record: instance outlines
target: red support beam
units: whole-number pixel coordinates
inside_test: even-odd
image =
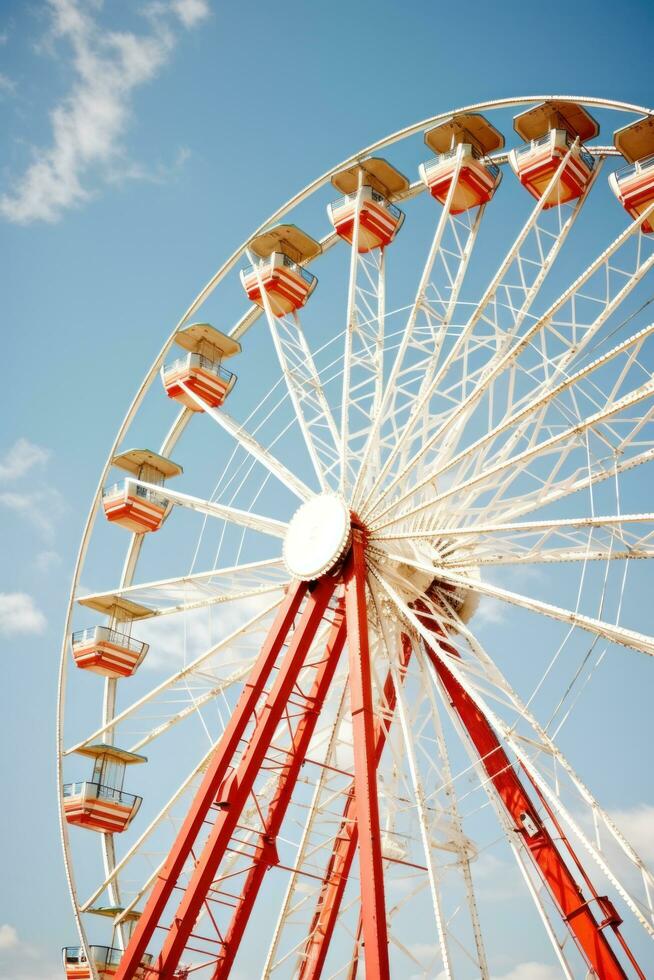
[[[341,823],[323,881],[323,885],[309,931],[309,937],[298,975],[298,980],[318,980],[322,973],[338,917],[347,882],[358,844],[358,830],[356,821],[354,787],[353,783],[348,793]],[[381,706],[385,707],[389,717],[385,723],[377,720],[375,730],[375,770],[379,766],[398,697],[390,670],[384,684]],[[403,679],[412,651],[411,642],[408,636],[402,635],[401,667]]]
[[[201,828],[225,778],[233,756],[252,718],[255,708],[297,614],[307,590],[307,583],[293,583],[280,607],[256,662],[249,675],[235,709],[230,718],[187,816],[184,821],[166,861],[156,879],[143,912],[137,923],[118,968],[115,980],[133,980],[154,933],[160,923],[183,868],[190,855]]]
[[[324,967],[358,843],[358,829],[356,821],[354,789],[353,783],[348,793],[340,826],[323,880],[323,884],[310,927],[309,936],[297,980],[318,980]],[[389,716],[387,722],[375,721],[375,770],[379,766],[397,700],[397,694],[390,670],[385,679],[380,707],[384,707]],[[411,656],[411,640],[403,633],[400,663],[403,678]]]
[[[308,597],[304,610],[283,658],[275,681],[257,718],[256,725],[237,767],[218,790],[217,802],[220,809],[169,929],[160,954],[152,972],[162,980],[172,980],[175,971],[207,894],[211,886],[252,789],[273,737],[336,586],[336,578],[325,578],[318,583]]]
[[[349,660],[349,683],[354,755],[354,806],[358,831],[358,845],[361,889],[361,908],[366,975],[377,980],[387,980],[390,976],[379,810],[376,779],[375,736],[376,721],[372,695],[366,592],[366,571],[364,531],[354,526],[351,551],[344,570],[347,632]]]
[[[424,648],[457,716],[460,721],[516,832],[522,837],[539,873],[587,964],[601,980],[626,980],[627,976],[605,934],[605,927],[612,926],[616,932],[620,920],[608,899],[599,897],[594,891],[587,899],[544,824],[488,720],[425,639]],[[434,635],[443,651],[456,657],[458,652],[442,639],[442,635],[423,604],[416,604],[423,614],[418,618]],[[596,902],[604,920],[599,923],[591,908],[592,901]],[[575,862],[581,867],[575,854]]]
[[[304,763],[319,715],[332,682],[345,642],[345,624],[342,602],[335,613],[332,627],[327,641],[325,655],[316,668],[316,675],[307,699],[306,707],[296,727],[278,783],[274,797],[269,806],[265,823],[265,832],[260,835],[257,846],[258,854],[255,865],[249,870],[236,908],[225,936],[223,950],[211,980],[223,980],[229,975],[260,889],[269,868],[276,863],[276,839],[287,811],[301,769]]]

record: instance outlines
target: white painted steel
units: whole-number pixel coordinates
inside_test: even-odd
[[[88,950],[84,917],[96,901],[126,908],[115,920],[112,943],[122,946],[128,938],[127,911],[140,906],[164,858],[150,842],[171,831],[219,733],[208,728],[204,712],[225,709],[246,675],[288,576],[280,557],[247,561],[249,542],[287,543],[286,570],[300,577],[316,577],[337,566],[347,546],[350,507],[363,517],[370,529],[368,559],[375,600],[369,623],[378,719],[386,724],[392,716],[381,694],[385,666],[390,670],[398,695],[395,721],[381,766],[381,806],[388,840],[404,839],[408,787],[417,830],[406,835],[407,853],[423,856],[409,876],[400,859],[385,855],[386,873],[401,876],[404,897],[389,909],[389,940],[403,972],[424,966],[402,937],[402,910],[428,898],[439,939],[437,972],[453,977],[460,944],[444,908],[451,879],[432,852],[429,781],[437,772],[448,800],[451,837],[471,930],[465,953],[482,977],[490,975],[464,822],[469,818],[460,771],[452,771],[435,699],[438,692],[415,638],[422,637],[442,657],[410,606],[422,596],[462,656],[450,669],[628,909],[631,920],[652,935],[652,875],[532,713],[531,700],[520,700],[467,625],[463,605],[467,594],[497,601],[565,625],[588,633],[596,640],[654,654],[654,638],[598,616],[500,587],[484,579],[486,567],[575,562],[583,585],[589,561],[604,562],[606,583],[611,566],[654,555],[654,514],[619,512],[619,479],[654,460],[654,414],[649,325],[607,350],[607,330],[618,330],[613,321],[654,267],[653,241],[639,231],[646,212],[603,250],[542,314],[535,308],[560,251],[572,246],[577,218],[592,208],[602,164],[614,151],[608,146],[591,147],[597,161],[590,185],[577,203],[544,212],[538,200],[478,300],[467,300],[469,266],[480,245],[484,207],[461,217],[448,214],[461,168],[461,154],[412,300],[403,310],[386,309],[394,266],[384,255],[358,254],[360,178],[350,259],[343,352],[328,362],[329,344],[314,352],[296,314],[275,317],[258,273],[263,305],[240,315],[229,333],[242,340],[264,315],[279,366],[276,388],[242,422],[183,390],[235,447],[222,462],[216,491],[203,497],[141,479],[134,482],[205,519],[207,526],[229,528],[239,536],[230,560],[220,562],[226,534],[220,531],[215,566],[138,583],[137,572],[148,538],[132,534],[115,594],[150,605],[153,620],[175,623],[216,607],[236,616],[224,635],[155,684],[140,668],[145,691],[117,711],[117,691],[128,693],[128,682],[105,681],[101,725],[66,745],[63,714],[74,603],[108,472],[179,330],[217,289],[265,228],[310,201],[335,172],[441,122],[449,113],[397,132],[338,165],[294,197],[237,250],[198,295],[162,348],[126,415],[102,474],[80,545],[62,647],[57,716],[58,779],[63,782],[64,759],[99,738],[138,750],[180,737],[194,718],[210,741],[199,760],[121,855],[113,835],[101,835],[103,871],[88,900],[79,901],[60,793],[60,822],[67,878],[82,945]],[[269,977],[302,955],[303,941],[293,937],[317,896],[306,883],[322,875],[351,769],[351,740],[342,673],[300,780],[307,804],[294,800],[282,844],[296,856],[262,969]],[[222,871],[232,879],[242,875],[275,784],[261,778],[244,819],[243,836]],[[561,944],[529,865],[498,810],[502,838],[515,857],[565,976],[577,975]],[[310,528],[287,513],[265,517],[256,505],[270,478],[317,513]],[[414,700],[405,692],[393,647],[404,628],[414,636],[416,672],[423,693]],[[343,906],[335,948],[344,970],[358,957],[355,898]],[[314,490],[275,445],[289,431],[299,432],[315,477]],[[184,408],[162,439],[160,453],[169,457],[196,413]],[[590,512],[573,518],[544,508],[584,490]],[[596,839],[558,788],[560,771],[594,822]],[[601,841],[605,833],[641,877],[635,887]],[[586,107],[652,115],[648,109],[581,97]],[[340,489],[338,529],[320,506],[321,495]],[[539,101],[528,97],[469,106],[465,111],[491,111]],[[289,745],[289,715],[274,737],[273,759]],[[590,318],[582,309],[595,282],[607,283]],[[417,207],[425,188],[416,181],[401,198]],[[436,758],[426,757],[425,718],[432,727]],[[602,497],[610,480],[616,484],[616,510]],[[390,318],[407,311],[401,332],[389,331]],[[340,246],[336,234],[321,239],[323,253]],[[473,764],[480,786],[497,806],[487,782]],[[308,539],[322,535],[331,539],[323,550]],[[317,664],[324,630],[309,654]],[[552,461],[550,474],[540,477],[542,460]],[[487,208],[502,207],[499,192]],[[329,393],[339,385],[338,406]],[[536,510],[535,520],[516,519]],[[312,676],[307,665],[299,684]]]

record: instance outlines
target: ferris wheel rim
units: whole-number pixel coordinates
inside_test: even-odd
[[[451,114],[443,113],[421,122],[414,124],[372,144],[334,167],[308,185],[269,217],[229,258],[203,288],[184,314],[163,346],[141,384],[121,425],[102,473],[83,532],[74,572],[64,631],[58,685],[57,734],[57,769],[60,787],[62,783],[63,745],[63,708],[64,704],[69,632],[77,587],[101,498],[101,492],[115,452],[125,436],[147,392],[155,380],[177,332],[189,319],[210,293],[246,252],[256,234],[278,220],[325,184],[334,173],[366,155],[417,133]],[[466,112],[509,108],[551,98],[622,112],[654,115],[654,110],[610,100],[571,96],[526,96],[517,98],[478,103],[454,111]],[[81,920],[66,828],[64,822],[60,790],[59,795],[59,814],[65,869],[78,929],[85,942],[85,928]],[[184,408],[177,417],[163,443],[162,452],[172,449],[193,413]],[[120,583],[130,582],[137,563],[142,539],[131,538]]]

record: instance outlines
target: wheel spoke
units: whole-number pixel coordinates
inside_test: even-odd
[[[537,911],[563,976],[645,977],[624,937],[654,938],[654,877],[643,860],[558,747],[563,724],[589,729],[570,758],[592,751],[602,706],[585,704],[607,680],[598,668],[639,673],[649,662],[616,649],[654,656],[654,640],[636,600],[654,557],[654,513],[646,507],[647,463],[654,463],[654,325],[648,315],[654,259],[654,204],[627,204],[627,181],[646,165],[621,170],[631,128],[620,121],[613,148],[590,136],[592,106],[633,115],[639,107],[553,96],[471,106],[388,137],[323,175],[253,233],[200,292],[150,368],[118,433],[83,533],[62,647],[57,734],[60,817],[67,877],[81,939],[79,962],[100,975],[85,929],[93,914],[119,980],[147,971],[217,980],[235,972],[265,976],[479,976],[489,980],[498,945],[481,924],[500,914],[487,874],[519,870],[525,889],[505,912],[530,939]],[[118,531],[103,516],[103,492],[112,464],[127,470],[126,492],[158,500],[164,526],[158,535]],[[535,625],[529,655],[505,676],[506,642],[490,655],[478,636],[500,643],[506,621]],[[412,184],[400,174],[386,148],[410,135],[398,164],[415,156],[420,135],[439,156]],[[348,192],[348,223],[316,241],[330,183]],[[392,170],[395,229],[373,233],[375,183]],[[526,145],[503,153],[504,135],[480,112],[524,106],[514,128]],[[625,229],[605,248],[591,232],[607,200],[607,169],[616,224]],[[193,457],[206,446],[206,428],[223,448],[212,483],[193,469]],[[222,398],[206,367],[228,387],[227,357],[241,379],[228,403],[212,406]],[[70,783],[79,755],[94,756],[93,783]],[[279,251],[288,252],[285,276],[303,276],[303,290],[281,292]],[[258,322],[270,339],[258,353],[238,344]],[[326,507],[337,497],[343,518],[339,547]],[[104,569],[116,589],[79,595]],[[124,802],[125,824],[109,834],[107,813]],[[178,385],[181,362],[166,362],[174,344],[190,354]],[[266,286],[256,256],[276,255]],[[97,830],[95,852],[70,823]],[[122,765],[103,758],[146,762],[122,779]],[[340,291],[346,302],[344,321],[331,328]],[[176,489],[183,461],[193,494]],[[121,451],[147,434],[154,449]],[[529,154],[538,153],[543,170],[523,170]],[[73,872],[81,857],[83,896]]]
[[[654,513],[616,515],[575,518],[568,519],[506,523],[500,523],[491,525],[477,524],[463,527],[429,526],[409,531],[373,533],[370,537],[370,541],[423,540],[433,540],[441,537],[464,538],[476,538],[488,535],[497,534],[510,537],[514,534],[555,531],[580,528],[616,528],[624,524],[635,523],[648,523],[654,521]]]
[[[428,388],[456,308],[485,207],[481,206],[472,215],[467,211],[461,216],[451,215],[451,205],[457,188],[463,155],[459,152],[449,191],[439,218],[427,258],[385,389],[385,393],[372,424],[353,491],[354,507],[367,506],[363,494],[368,492],[366,480],[370,466],[377,469],[380,440],[389,437],[383,430],[390,422],[396,440],[400,431],[402,417],[411,407],[415,398]]]
[[[106,733],[115,729],[142,709],[178,686],[183,684],[194,675],[207,669],[210,661],[218,654],[228,650],[238,649],[238,641],[242,639],[248,641],[253,648],[253,656],[257,647],[257,631],[261,629],[268,618],[281,603],[278,598],[244,623],[231,633],[202,653],[191,662],[171,675],[110,719],[86,738],[65,750],[63,755],[71,755],[81,748],[100,740]],[[224,684],[220,688],[219,693],[228,686],[241,680],[248,668],[247,665],[240,665],[232,675],[224,679]]]
[[[457,662],[457,657],[446,656],[431,632],[421,623],[420,619],[385,579],[380,579],[384,589],[395,604],[418,632],[437,658],[442,661],[466,694],[488,720],[494,729],[510,748],[549,803],[574,833],[602,870],[643,928],[650,936],[654,936],[654,928],[642,912],[638,904],[608,864],[606,858],[595,846],[534,765],[523,744],[508,725],[489,706],[487,701],[472,684]],[[585,800],[598,815],[635,866],[654,884],[654,880],[642,861],[592,795],[577,776],[557,748],[540,728],[525,706],[520,704],[514,692],[510,692],[502,685],[516,705],[520,715],[538,732],[543,743],[565,769]],[[432,605],[430,615],[442,630],[447,625]],[[495,665],[486,660],[486,665],[495,680],[501,677]],[[471,636],[464,623],[459,621],[455,624],[465,636]]]
[[[259,462],[288,489],[303,501],[309,499],[312,493],[305,483],[301,480],[285,466],[268,450],[258,442],[256,438],[224,411],[217,411],[207,404],[184,383],[180,381],[180,386],[189,397],[210,417],[223,429],[230,434],[247,453]]]
[[[589,192],[591,184],[574,205],[567,220],[558,214],[558,233],[546,254],[541,247],[542,231],[538,223],[543,212],[543,203],[550,189],[555,186],[572,150],[562,160],[543,197],[539,200],[467,323],[438,368],[433,374],[430,383],[415,402],[409,419],[400,438],[391,452],[380,474],[374,509],[363,515],[369,519],[378,510],[380,503],[404,477],[405,473],[415,465],[415,455],[388,484],[381,484],[393,462],[404,449],[421,415],[427,410],[434,411],[431,400],[448,374],[458,367],[462,374],[462,385],[466,385],[467,365],[470,354],[469,345],[479,346],[476,333],[481,325],[490,330],[490,345],[496,349],[486,370],[491,371],[494,363],[502,359],[513,337],[517,335]],[[498,300],[501,293],[506,293],[509,299],[507,316],[501,317],[502,307]],[[533,260],[529,257],[534,238],[540,259],[535,272]],[[469,410],[467,392],[462,391],[459,401],[461,412]],[[437,437],[436,433],[418,450],[421,458]],[[518,290],[511,284],[517,270],[520,283]],[[481,346],[488,346],[488,340],[482,340]],[[561,212],[564,206],[559,205],[556,212]]]
[[[348,299],[348,309],[343,366],[341,425],[341,493],[348,495],[357,474],[361,472],[368,435],[371,426],[379,415],[382,396],[384,362],[385,284],[386,253],[383,248],[360,254],[356,250],[353,237],[351,269],[351,284]]]
[[[484,467],[485,455],[480,454],[482,449],[488,448],[504,436],[508,436],[502,455],[507,458],[510,448],[517,444],[524,435],[526,426],[540,410],[547,410],[561,396],[577,386],[586,378],[603,369],[611,362],[625,354],[629,354],[628,365],[643,345],[654,333],[654,324],[637,333],[578,371],[555,387],[543,391],[451,458],[436,464],[404,494],[395,500],[377,515],[379,519],[409,500],[459,465],[474,461],[478,470]],[[518,423],[525,423],[521,428]]]
[[[439,461],[450,455],[477,405],[500,377],[515,364],[520,355],[531,349],[543,332],[549,330],[558,338],[563,350],[556,365],[556,371],[545,387],[545,392],[565,373],[572,359],[595,338],[610,316],[654,265],[654,251],[647,257],[640,245],[642,217],[630,225],[549,308],[546,313],[530,326],[514,345],[507,349],[508,344],[504,344],[485,366],[468,397],[457,398],[457,407],[450,411],[408,461],[402,472],[383,488],[377,499],[374,515],[375,520],[405,499],[403,493],[382,511],[379,504],[409,474],[434,446],[439,446]],[[628,279],[613,279],[611,264],[619,253],[633,245],[635,237],[637,242],[634,266]],[[603,283],[607,281],[604,296],[590,305],[591,317],[589,323],[580,322],[578,308],[586,309],[582,302],[584,292],[592,282]],[[507,333],[508,342],[517,333],[514,329],[510,337]]]
[[[499,600],[583,629],[619,645],[654,656],[654,636],[650,636],[615,625],[514,592],[510,591],[480,580],[457,574],[449,569],[438,567],[410,559],[405,556],[389,556],[394,560],[441,577],[445,582],[476,594]]]
[[[600,426],[604,422],[652,397],[654,393],[654,382],[649,381],[580,422],[568,428],[463,482],[437,495],[431,499],[392,518],[375,522],[372,528],[379,530],[397,523],[408,521],[432,509],[437,510],[444,501],[481,484],[486,489],[493,486],[493,478],[509,471],[511,481],[515,480],[528,464],[537,457],[548,455],[562,447],[561,453],[569,453],[579,447],[579,437],[588,431]],[[637,419],[632,425],[632,430],[627,432],[613,449],[617,453],[623,453],[628,446],[632,437],[639,433],[643,423],[643,419]],[[647,419],[653,410],[649,407]]]
[[[321,381],[308,345],[297,313],[277,317],[273,314],[268,297],[252,255],[248,251],[248,257],[257,269],[258,285],[273,343],[303,437],[307,449],[322,489],[328,489],[340,462],[339,449],[341,442]]]
[[[96,609],[106,607],[121,599],[130,599],[149,609],[149,613],[140,615],[139,620],[204,608],[212,605],[254,597],[283,589],[290,581],[281,559],[271,559],[225,568],[220,568],[179,577],[135,584],[121,588],[114,592],[101,592],[78,597],[77,601],[81,606]]]
[[[371,591],[378,620],[381,624],[382,634],[397,698],[397,711],[403,738],[403,747],[411,779],[411,786],[416,804],[423,849],[423,856],[427,869],[435,922],[439,943],[443,971],[446,976],[452,976],[452,965],[446,921],[441,896],[441,885],[434,861],[434,852],[430,817],[428,813],[424,788],[414,749],[408,711],[403,690],[403,684],[394,651],[398,644],[390,638],[387,624],[373,586]],[[459,849],[459,859],[466,881],[473,923],[478,922],[468,858],[464,848]],[[481,976],[489,977],[480,931],[475,931],[481,958],[479,965]],[[449,778],[449,768],[441,736],[437,744],[445,770],[445,780]],[[458,815],[451,807],[449,816],[458,822]]]
[[[172,504],[176,504],[206,515],[246,528],[279,538],[283,538],[288,525],[284,522],[252,513],[229,506],[173,490],[167,486],[163,492],[160,486],[141,480],[136,480],[136,485],[163,496]]]

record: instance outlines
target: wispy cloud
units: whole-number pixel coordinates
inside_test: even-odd
[[[21,592],[0,593],[0,632],[7,635],[26,634],[40,634],[44,632],[47,624],[45,617],[35,604],[34,600],[29,594]],[[11,926],[3,927],[6,931],[4,940],[8,943],[11,939]]]
[[[487,625],[501,625],[505,624],[508,618],[508,611],[506,605],[496,599],[486,596],[481,596],[475,615],[477,621]]]
[[[50,455],[49,451],[20,437],[0,459],[0,480],[7,481],[18,479],[28,473],[33,467],[44,464],[48,459]]]
[[[552,966],[533,961],[530,961],[519,964],[501,976],[495,975],[492,980],[560,980],[561,972]]]
[[[19,943],[18,933],[14,926],[6,923],[0,924],[0,950],[5,950],[15,948]]]
[[[57,968],[52,962],[47,963],[41,953],[32,945],[22,940],[16,928],[8,923],[0,924],[0,980],[55,980],[61,976],[61,967]]]
[[[643,803],[629,808],[612,811],[611,815],[615,822],[638,853],[640,857],[650,864],[654,864],[654,806]]]
[[[39,531],[42,536],[49,544],[54,538],[57,521],[65,511],[65,502],[60,492],[46,483],[36,487],[33,482],[26,488],[0,490],[0,507],[26,520]],[[0,458],[0,483],[13,483],[30,474],[35,468],[43,467],[51,457],[51,451],[35,444],[24,438],[19,438]]]
[[[109,179],[123,168],[126,152],[122,142],[130,124],[135,90],[153,79],[169,59],[176,42],[175,27],[194,28],[210,14],[208,0],[156,0],[142,9],[149,27],[146,33],[109,30],[98,20],[102,0],[91,5],[75,0],[47,0],[52,18],[51,34],[55,51],[58,43],[65,42],[72,52],[72,66],[75,80],[67,96],[50,110],[52,141],[49,147],[34,148],[32,162],[10,191],[0,197],[0,212],[8,221],[24,224],[37,220],[55,222],[69,209],[81,205],[91,198],[94,178]]]
[[[190,611],[182,615],[177,614],[144,620],[139,624],[138,639],[150,644],[150,650],[142,666],[147,669],[177,669],[196,658],[245,622],[264,610],[275,599],[271,595],[262,595],[226,603],[216,612],[210,608]]]
[[[551,966],[534,961],[529,961],[516,965],[507,972],[500,975],[494,973],[491,980],[560,980],[561,972]],[[419,958],[426,959],[430,958],[435,959],[438,952],[438,946],[426,944],[416,944],[411,947],[411,951]],[[435,976],[435,980],[445,980],[447,975],[445,971],[441,971]],[[424,980],[425,974],[414,974],[411,980]]]
[[[38,571],[44,573],[49,571],[61,563],[61,557],[56,551],[47,549],[38,553],[34,561],[35,566]]]
[[[210,10],[207,0],[172,0],[171,7],[186,28],[192,28],[208,17]]]
[[[7,95],[12,95],[16,89],[16,82],[4,73],[0,73],[0,97]]]
[[[51,542],[54,538],[57,521],[65,509],[65,503],[61,493],[51,487],[46,489],[16,492],[5,491],[0,493],[0,507],[7,509],[29,522],[43,537],[46,541]]]

